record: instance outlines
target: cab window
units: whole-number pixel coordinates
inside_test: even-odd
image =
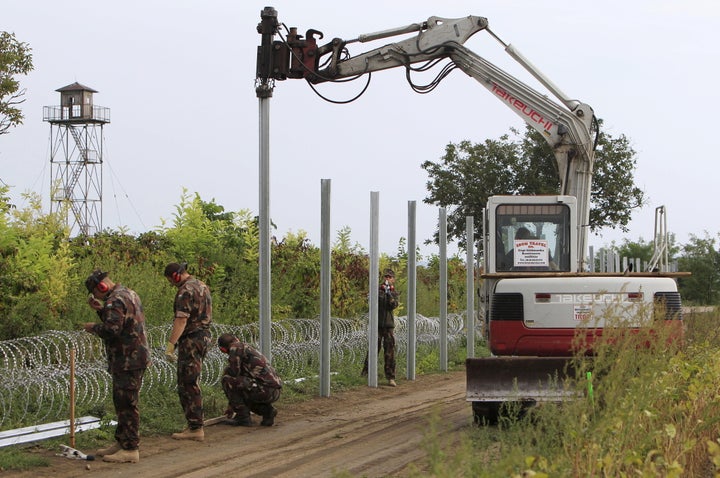
[[[496,268],[497,272],[510,271],[570,271],[570,211],[568,205],[558,204],[507,204],[498,206],[496,210]]]

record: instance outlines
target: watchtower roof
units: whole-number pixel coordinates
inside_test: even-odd
[[[58,92],[77,91],[81,90],[85,91],[88,91],[93,93],[97,93],[98,91],[91,88],[83,85],[77,82],[75,82],[71,84],[63,87],[56,90],[54,90]]]

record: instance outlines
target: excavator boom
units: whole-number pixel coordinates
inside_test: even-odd
[[[525,405],[541,401],[559,401],[578,394],[566,379],[575,377],[572,361],[576,333],[586,334],[589,340],[601,334],[609,311],[617,310],[630,325],[654,319],[641,311],[651,311],[660,304],[668,311],[664,320],[673,326],[681,316],[677,285],[671,278],[654,276],[632,277],[601,277],[587,272],[586,261],[592,178],[599,124],[590,105],[566,95],[511,45],[503,42],[489,28],[488,19],[476,15],[454,19],[431,16],[425,21],[346,39],[336,38],[321,46],[322,32],[310,29],[303,35],[293,26],[282,41],[271,41],[279,26],[274,9],[265,9],[258,30],[264,38],[258,52],[258,80],[304,79],[312,85],[346,80],[397,67],[405,69],[409,80],[412,71],[424,71],[442,60],[449,60],[432,86],[456,67],[475,80],[540,134],[553,151],[561,186],[557,195],[531,196],[490,196],[482,221],[484,253],[482,294],[485,310],[485,333],[492,358],[467,358],[467,400],[472,402],[475,417],[496,417],[500,405],[511,400]],[[496,66],[464,45],[474,34],[484,31],[498,41],[507,53],[551,93],[541,93]],[[370,42],[401,35],[411,36],[352,56],[348,49],[355,44]]]

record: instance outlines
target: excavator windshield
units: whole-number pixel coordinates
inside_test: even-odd
[[[498,272],[519,271],[570,271],[570,208],[563,204],[505,204],[497,207],[495,211],[496,237],[496,263]]]

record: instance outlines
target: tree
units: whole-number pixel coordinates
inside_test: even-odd
[[[33,69],[31,49],[26,43],[20,42],[16,39],[14,33],[0,31],[0,135],[7,133],[10,128],[22,123],[24,117],[19,107],[24,101],[25,89],[20,89],[20,82],[15,79],[15,75],[26,75]]]
[[[0,272],[0,318],[0,336],[4,339],[22,337],[45,330],[63,328],[70,325],[67,312],[67,298],[74,283],[72,272],[75,263],[68,242],[68,231],[58,214],[42,214],[40,197],[33,192],[22,195],[29,205],[23,210],[12,209],[7,201],[7,187],[0,187]]]
[[[701,238],[690,234],[690,242],[683,246],[683,253],[679,260],[679,269],[691,272],[691,276],[679,279],[679,287],[683,299],[689,302],[704,305],[717,305],[720,301],[720,252],[717,248],[716,239],[705,232],[705,237]]]
[[[514,139],[505,134],[496,140],[489,139],[482,143],[473,144],[469,141],[448,144],[440,162],[426,161],[420,166],[428,172],[429,179],[426,185],[429,193],[424,202],[448,208],[448,239],[459,239],[460,246],[464,248],[465,216],[482,217],[482,212],[489,196],[496,195],[525,195],[558,194],[560,181],[553,152],[542,136],[528,125],[522,137],[517,129],[511,128]],[[633,175],[636,166],[635,153],[624,134],[617,138],[601,132],[598,139],[591,196],[590,227],[593,231],[603,227],[617,227],[626,232],[631,211],[642,206],[645,200],[644,192],[634,184]],[[476,220],[476,230],[481,233],[482,221]],[[436,232],[435,243],[439,239]]]

